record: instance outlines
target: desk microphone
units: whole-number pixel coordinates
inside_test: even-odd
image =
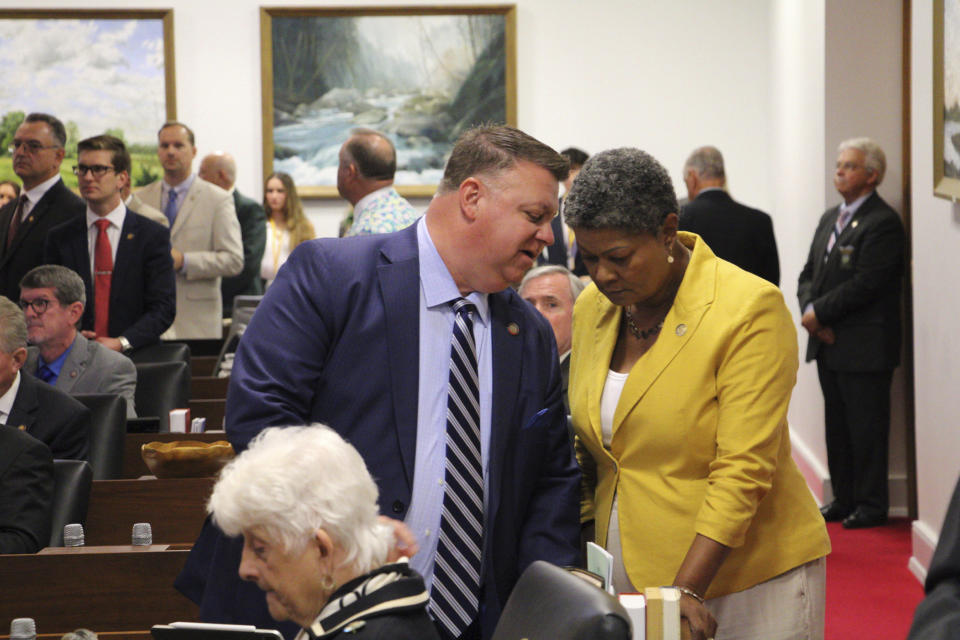
[[[10,640],[36,640],[36,627],[34,619],[30,618],[16,618],[11,621],[10,628]]]
[[[82,524],[76,523],[72,523],[64,526],[63,534],[64,542],[64,546],[69,547],[84,546],[85,544],[84,532]]]

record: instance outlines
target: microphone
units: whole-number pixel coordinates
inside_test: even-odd
[[[150,523],[134,523],[132,530],[132,545],[137,546],[148,546],[152,544],[152,529]]]
[[[16,618],[11,621],[10,628],[10,640],[36,640],[36,627],[34,619],[30,618]]]
[[[84,546],[85,543],[84,532],[82,524],[76,523],[72,523],[64,526],[63,534],[64,542],[64,546],[71,547]]]

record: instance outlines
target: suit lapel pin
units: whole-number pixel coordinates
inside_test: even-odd
[[[70,372],[70,377],[72,378],[76,378],[77,374],[78,373],[74,370]]]
[[[851,223],[851,227],[855,229],[858,225],[859,221],[857,220],[855,220]]]
[[[131,240],[134,238],[134,234],[132,233],[128,233],[127,235],[127,239],[130,240]]]
[[[510,335],[515,336],[519,334],[520,330],[519,325],[514,322],[510,322],[507,326],[507,330]]]
[[[22,431],[25,431],[26,429],[26,425],[22,424],[17,427],[17,428]]]
[[[675,332],[678,337],[682,337],[685,333],[688,327],[684,324],[682,323],[676,326]]]
[[[34,218],[35,219],[33,215],[29,215],[28,218],[27,222],[30,223],[34,222]]]

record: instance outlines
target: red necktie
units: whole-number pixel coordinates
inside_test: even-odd
[[[98,337],[108,337],[108,322],[110,291],[113,265],[112,250],[107,233],[107,229],[110,224],[109,220],[101,219],[95,222],[98,228],[98,233],[95,247],[94,266],[95,318],[94,330]]]

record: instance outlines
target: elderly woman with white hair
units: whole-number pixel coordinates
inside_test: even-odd
[[[297,640],[322,640],[348,631],[359,638],[440,639],[425,609],[429,599],[422,578],[407,565],[406,558],[389,564],[388,558],[394,545],[394,529],[378,516],[377,488],[358,452],[326,425],[265,429],[244,452],[222,470],[207,507],[218,526],[229,535],[243,535],[244,544],[239,573],[242,578],[256,583],[265,593],[270,616],[279,621],[290,620],[303,627]]]

